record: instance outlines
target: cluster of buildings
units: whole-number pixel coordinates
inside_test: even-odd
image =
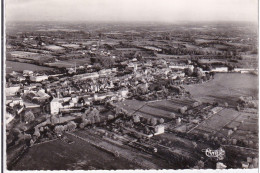
[[[177,63],[168,59],[162,59],[146,58],[139,61],[135,58],[119,61],[111,68],[104,68],[98,71],[83,73],[79,73],[79,70],[83,68],[91,68],[92,65],[76,67],[67,69],[67,73],[52,75],[40,74],[29,70],[25,70],[21,73],[15,72],[8,74],[7,80],[7,84],[5,92],[8,99],[6,103],[7,107],[14,107],[15,104],[19,104],[23,107],[30,107],[39,108],[41,111],[52,114],[59,114],[63,110],[78,110],[83,106],[88,106],[96,102],[101,102],[105,100],[118,101],[127,98],[133,94],[132,91],[140,90],[149,92],[151,92],[151,86],[157,85],[160,83],[170,83],[176,85],[183,84],[184,81],[191,78],[185,74],[185,70],[189,69],[191,72],[200,71],[203,77],[210,72],[228,72],[228,67],[220,67],[213,69],[210,71],[204,71],[191,62],[185,63],[181,62]],[[141,48],[161,52],[152,46],[146,46]],[[111,56],[110,52],[105,51],[101,51],[101,53],[107,56]],[[240,71],[242,70],[236,69],[233,71]]]
[[[21,73],[16,72],[8,73],[5,93],[8,98],[6,104],[7,107],[13,107],[15,103],[23,107],[32,107],[40,109],[38,112],[43,112],[53,114],[58,114],[61,110],[79,108],[83,106],[88,106],[97,101],[102,101],[108,99],[112,101],[116,101],[124,99],[128,97],[129,90],[141,88],[148,90],[149,86],[153,85],[155,81],[162,80],[177,80],[184,79],[185,77],[184,69],[189,68],[193,71],[194,67],[193,65],[182,64],[177,65],[162,59],[158,60],[149,60],[139,61],[135,58],[124,61],[122,61],[112,68],[104,69],[94,72],[80,74],[77,67],[67,69],[67,74],[48,75],[36,73],[29,70],[25,70]]]

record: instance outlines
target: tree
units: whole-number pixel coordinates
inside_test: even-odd
[[[185,105],[183,108],[182,106],[179,110],[181,114],[184,114],[187,109],[187,107]]]
[[[110,114],[109,116],[108,114],[108,120],[110,120],[114,119],[114,116]]]
[[[37,137],[38,139],[40,137],[40,133],[38,128],[35,128],[35,131],[33,135]]]
[[[18,137],[19,139],[14,142],[17,144],[21,142],[21,140],[22,140],[27,143],[28,141],[28,145],[31,139],[32,138],[30,134],[24,133],[23,134],[19,134]]]
[[[69,129],[67,124],[62,127],[64,127],[64,131],[68,131]]]
[[[206,79],[209,80],[210,80],[211,77],[209,73],[206,73]]]
[[[157,123],[157,118],[152,118],[151,121],[151,125],[155,126]]]
[[[206,76],[202,76],[202,80],[205,81],[207,81],[207,77]]]
[[[127,117],[128,115],[129,117],[129,114],[127,110],[123,108],[121,108],[121,113]]]
[[[212,66],[210,65],[206,65],[206,70],[211,71],[212,70]]]
[[[118,114],[122,113],[122,112],[121,108],[117,106],[115,109],[116,114]]]
[[[91,116],[90,119],[91,124],[97,123],[95,121],[95,120],[94,116]]]
[[[198,160],[197,166],[200,168],[198,169],[203,169],[204,167],[204,163],[201,159],[199,162]]]
[[[50,118],[51,124],[54,124],[52,125],[59,123],[59,119],[56,115],[52,115]]]
[[[97,58],[95,57],[91,57],[90,60],[92,64],[96,63],[97,62]]]
[[[91,111],[89,116],[98,116],[100,112],[97,108],[93,108],[93,110]]]
[[[23,126],[19,128],[21,129],[20,130],[23,132],[27,131],[28,130],[27,126]]]
[[[202,76],[202,72],[200,70],[197,70],[196,74],[195,72],[195,76],[198,78],[201,78]]]
[[[101,67],[100,63],[96,63],[93,65],[93,69],[94,68],[98,71],[102,69],[102,65]]]
[[[113,58],[109,57],[104,57],[100,59],[102,66],[104,66],[106,68],[110,68],[114,66],[115,62]]]
[[[233,131],[232,130],[228,130],[228,136],[232,135],[233,133]]]
[[[228,103],[226,102],[224,103],[225,107],[228,107]]]
[[[29,111],[25,113],[24,116],[24,120],[27,124],[28,123],[34,120],[35,118],[34,114],[30,111]]]
[[[57,134],[61,134],[64,130],[64,126],[60,125],[56,126],[55,125],[54,132]]]
[[[234,66],[232,65],[228,65],[228,71],[230,71],[234,70]]]
[[[30,141],[30,145],[31,147],[34,143],[34,140],[32,138]]]
[[[83,124],[86,125],[91,124],[91,121],[88,119],[84,119]]]
[[[240,106],[238,104],[236,108],[238,112],[239,110],[240,112]]]
[[[176,114],[175,113],[171,113],[170,116],[173,120],[174,119],[176,118]]]
[[[161,117],[159,121],[161,125],[162,124],[164,123],[164,119],[162,118]]]
[[[219,106],[219,103],[217,102],[213,102],[213,106]]]
[[[200,103],[198,102],[194,102],[192,105],[193,109],[194,108],[200,105]]]
[[[185,75],[190,76],[194,73],[193,72],[190,68],[188,68],[184,69],[184,71]]]
[[[42,132],[44,131],[44,128],[42,127],[41,126],[39,130]]]
[[[13,57],[11,53],[6,53],[6,57],[7,61],[9,58],[11,60]]]
[[[182,77],[178,76],[177,75],[176,80],[181,80],[181,78]]]
[[[86,124],[82,123],[79,125],[80,129],[82,129],[86,126],[84,125]]]
[[[213,79],[216,73],[214,72],[210,72],[210,77],[211,75]]]
[[[67,129],[70,131],[71,131],[75,130],[77,126],[75,122],[74,121],[70,121],[67,125]]]
[[[237,139],[232,139],[232,144],[235,145],[237,144]]]
[[[135,123],[141,122],[140,121],[140,117],[141,116],[137,115],[133,117],[134,119],[133,118],[134,122]]]
[[[143,95],[147,93],[148,89],[148,88],[143,85],[139,85],[137,88],[137,93],[141,95]]]
[[[99,115],[96,115],[95,118],[95,122],[99,123],[101,120]]]

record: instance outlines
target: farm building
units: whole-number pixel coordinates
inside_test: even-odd
[[[215,114],[222,110],[224,108],[220,107],[215,107],[211,109],[211,111],[214,115]]]
[[[210,70],[213,72],[228,72],[228,67],[215,67],[217,68]]]
[[[94,94],[94,99],[95,101],[102,100],[108,97],[114,97],[117,95],[115,93],[111,92],[107,93],[101,94]]]
[[[193,72],[194,66],[192,65],[170,65],[169,68],[177,70],[183,70],[187,68],[191,69]]]
[[[155,126],[155,131],[154,135],[156,135],[163,134],[165,129],[164,125],[159,125]]]
[[[23,70],[23,75],[32,75],[33,73],[33,71],[27,70]]]
[[[50,113],[54,115],[59,113],[59,109],[63,107],[62,105],[62,101],[57,98],[55,98],[51,101],[50,106]]]
[[[40,82],[48,79],[48,76],[46,75],[42,75],[44,76],[30,76],[30,80],[34,82]]]
[[[123,89],[121,90],[120,90],[118,94],[122,97],[125,98],[126,98],[129,91],[127,90],[129,89]]]
[[[20,87],[21,86],[11,86],[13,87],[9,87],[5,89],[6,96],[12,96],[17,95],[15,94],[19,91]]]
[[[76,78],[80,78],[82,80],[96,78],[100,77],[98,76],[100,75],[96,72],[92,73],[88,73],[77,75],[75,75]]]
[[[7,112],[5,114],[6,120],[6,124],[10,123],[14,118],[15,117],[11,114]]]
[[[254,71],[258,70],[257,69],[249,68],[234,68],[233,72],[234,70],[234,72],[247,73]]]

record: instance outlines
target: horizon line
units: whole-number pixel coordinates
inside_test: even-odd
[[[73,22],[78,23],[82,22],[97,23],[161,23],[170,24],[189,23],[230,23],[246,23],[257,24],[260,22],[258,21],[240,20],[196,20],[185,20],[167,21],[153,21],[145,20],[141,21],[135,20],[137,21],[131,20],[117,20],[119,21],[113,20],[5,20],[5,23],[10,23],[31,22],[37,23],[46,22]]]

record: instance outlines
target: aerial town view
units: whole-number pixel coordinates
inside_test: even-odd
[[[5,95],[4,109],[6,142],[6,166],[8,170],[103,170],[166,169],[229,169],[233,168],[246,169],[258,168],[258,31],[257,24],[250,22],[220,22],[210,21],[172,23],[166,22],[103,22],[87,21],[83,22],[69,21],[6,21]]]

